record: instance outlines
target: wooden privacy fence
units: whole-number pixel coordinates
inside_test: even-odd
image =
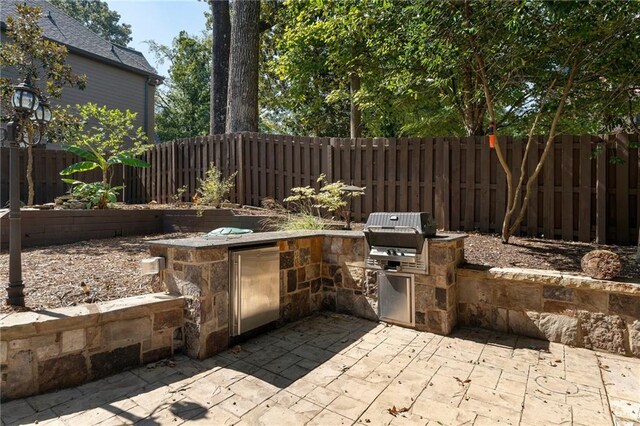
[[[127,201],[138,203],[152,201],[167,203],[182,185],[187,185],[186,199],[194,196],[198,178],[204,178],[209,162],[217,165],[225,177],[237,171],[235,191],[230,196],[232,202],[259,206],[264,197],[272,197],[280,201],[289,195],[291,187],[315,185],[318,176],[323,173],[329,181],[341,180],[347,183],[366,187],[365,195],[355,200],[353,207],[355,220],[364,220],[372,211],[432,211],[440,227],[445,229],[490,232],[500,232],[507,199],[506,179],[495,154],[483,137],[452,138],[382,138],[364,139],[295,137],[248,133],[184,139],[158,145],[143,157],[153,165],[147,170],[127,169],[125,179],[128,186]],[[553,148],[538,179],[520,230],[521,235],[627,244],[636,242],[640,208],[640,183],[638,149],[627,149],[627,144],[608,136],[605,152],[593,160],[589,156],[601,137],[563,135],[556,138]],[[514,172],[514,183],[518,180],[526,141],[509,137],[500,137],[501,145],[507,148],[506,157]],[[534,168],[542,152],[545,139],[539,136],[525,166],[525,174]],[[637,135],[630,135],[630,142],[638,141]]]
[[[259,206],[262,198],[271,197],[281,201],[289,194],[292,187],[316,184],[317,177],[324,172],[329,181],[341,180],[347,183],[366,187],[365,195],[352,203],[355,220],[365,220],[371,211],[428,211],[433,213],[440,227],[449,230],[500,232],[507,196],[506,178],[495,156],[484,137],[452,138],[382,138],[364,139],[296,137],[246,133],[183,139],[156,145],[141,157],[151,164],[150,168],[117,170],[114,186],[123,174],[126,187],[123,197],[127,203],[170,202],[180,186],[188,187],[182,199],[189,200],[195,193],[199,178],[204,178],[210,162],[219,167],[225,177],[237,172],[235,189],[230,196],[230,201]],[[589,156],[601,137],[564,135],[558,136],[534,187],[534,192],[520,230],[520,235],[627,244],[636,242],[640,212],[640,162],[637,149],[627,149],[627,141],[620,142],[613,136],[608,137],[605,152],[593,160]],[[63,151],[35,150],[36,202],[46,202],[65,192],[66,186],[60,181],[58,172],[77,159]],[[507,148],[506,157],[518,180],[526,141],[501,136],[500,143]],[[0,194],[4,206],[8,197],[8,149],[2,149],[0,167],[2,182]],[[542,152],[544,139],[540,136],[525,166],[525,174],[533,168]],[[77,178],[87,181],[100,178],[84,175]],[[630,142],[638,142],[638,135],[630,135]]]
[[[75,155],[63,150],[46,149],[43,147],[33,148],[33,176],[35,193],[34,200],[36,204],[51,202],[58,196],[63,195],[69,191],[70,185],[63,183],[59,172],[68,166],[83,159]],[[9,166],[10,153],[9,148],[0,147],[0,208],[7,205],[9,198],[10,171]],[[19,174],[20,180],[20,199],[26,203],[28,191],[26,174],[27,164],[27,149],[20,149],[20,170]],[[85,173],[72,175],[67,177],[89,182],[102,181],[101,171],[97,169]],[[112,186],[123,185],[123,168],[119,165],[114,167]]]

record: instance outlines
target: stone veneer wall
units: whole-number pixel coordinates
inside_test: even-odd
[[[205,248],[178,248],[159,246],[151,246],[151,255],[166,257],[166,269],[161,273],[163,282],[171,294],[179,295],[185,297],[184,314],[185,353],[194,358],[204,359],[227,348],[229,341],[229,251],[227,247]],[[280,322],[294,321],[321,309],[322,299],[320,271],[322,258],[322,237],[307,237],[282,240],[278,242],[280,253]]]
[[[464,262],[464,236],[451,240],[429,240],[428,255],[429,275],[416,275],[415,282],[415,297],[416,311],[415,315],[416,329],[445,335],[451,333],[457,322],[457,267]]]
[[[322,237],[292,239],[279,241],[280,257],[280,322],[289,322],[297,320],[309,315],[313,312],[319,311],[322,307],[322,290],[321,267],[323,254],[322,249]]]
[[[161,272],[161,279],[170,294],[184,296],[184,350],[187,355],[194,358],[205,359],[228,347],[229,325],[229,264],[228,251],[226,247],[188,249],[184,248],[171,248],[159,246],[151,246],[150,251],[151,256],[161,256],[165,258],[166,269]]]
[[[324,308],[377,321],[377,288],[375,271],[365,269],[365,240],[361,237],[332,236],[328,234],[323,241],[323,254],[322,277],[324,295]],[[452,239],[440,238],[429,240],[429,268],[428,275],[415,274],[415,329],[443,334],[449,334],[456,323],[456,269],[464,260],[464,236],[460,235]]]
[[[157,361],[170,356],[182,346],[183,299],[163,294],[150,294],[96,304],[90,304],[39,312],[28,312],[5,314],[0,325],[1,400],[23,397],[56,389],[79,385],[88,381],[98,379],[139,365]]]
[[[353,315],[377,321],[377,292],[375,288],[375,278],[370,271],[365,270],[364,253],[365,248],[364,239],[360,237],[325,236],[322,245],[323,262],[322,267],[323,303],[324,309]]]
[[[599,280],[553,272],[505,268],[479,269],[462,268],[458,270],[458,322],[465,325],[476,326],[538,338],[570,345],[640,357],[640,284]]]

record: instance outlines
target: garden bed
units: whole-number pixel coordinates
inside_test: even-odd
[[[152,277],[139,275],[139,260],[149,256],[147,242],[153,239],[182,238],[203,235],[197,232],[114,238],[87,241],[65,245],[26,249],[23,253],[23,279],[25,284],[26,304],[30,309],[57,308],[92,301],[103,301],[149,293],[161,290]],[[587,252],[596,248],[607,248],[619,254],[624,262],[620,279],[640,278],[640,267],[634,260],[636,247],[630,246],[603,246],[594,244],[523,238],[514,237],[509,245],[502,244],[497,236],[470,234],[465,243],[465,256],[468,263],[496,267],[514,267],[555,270],[580,274],[580,259]],[[8,254],[4,251],[0,256],[0,276],[5,284],[8,276]],[[0,311],[6,312],[14,309],[3,304]],[[4,285],[0,294],[3,300],[7,297]],[[90,294],[84,292],[82,282],[88,286]]]

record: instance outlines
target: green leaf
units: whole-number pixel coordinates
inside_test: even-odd
[[[74,145],[66,147],[64,149],[79,156],[87,160],[95,162],[99,162],[98,158],[91,152],[81,148]]]
[[[135,167],[145,168],[150,167],[150,164],[142,160],[126,155],[121,154],[110,158],[108,161],[109,164],[122,164],[130,166]]]
[[[70,175],[74,173],[84,172],[92,170],[99,167],[97,163],[89,161],[84,162],[79,162],[71,165],[66,168],[60,172],[60,175]]]
[[[84,184],[84,182],[78,180],[66,178],[62,178],[61,180],[65,183],[69,184],[74,185]]]

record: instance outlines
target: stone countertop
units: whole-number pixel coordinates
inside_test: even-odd
[[[361,231],[339,230],[321,230],[317,231],[289,231],[261,232],[237,235],[206,237],[200,237],[176,239],[163,239],[148,241],[150,246],[168,247],[194,249],[217,247],[235,247],[266,244],[276,242],[282,240],[318,237],[363,238],[365,234]],[[445,242],[465,238],[467,234],[452,234],[440,233],[434,238],[428,240],[435,242]]]
[[[222,236],[185,238],[181,239],[156,240],[148,242],[150,246],[174,247],[196,249],[200,248],[223,247],[233,247],[263,244],[275,242],[282,240],[306,238],[328,235],[328,231],[281,231],[277,232],[261,232],[246,234]],[[362,233],[358,231],[330,231],[340,233],[341,236],[349,236],[355,238],[362,237]]]

